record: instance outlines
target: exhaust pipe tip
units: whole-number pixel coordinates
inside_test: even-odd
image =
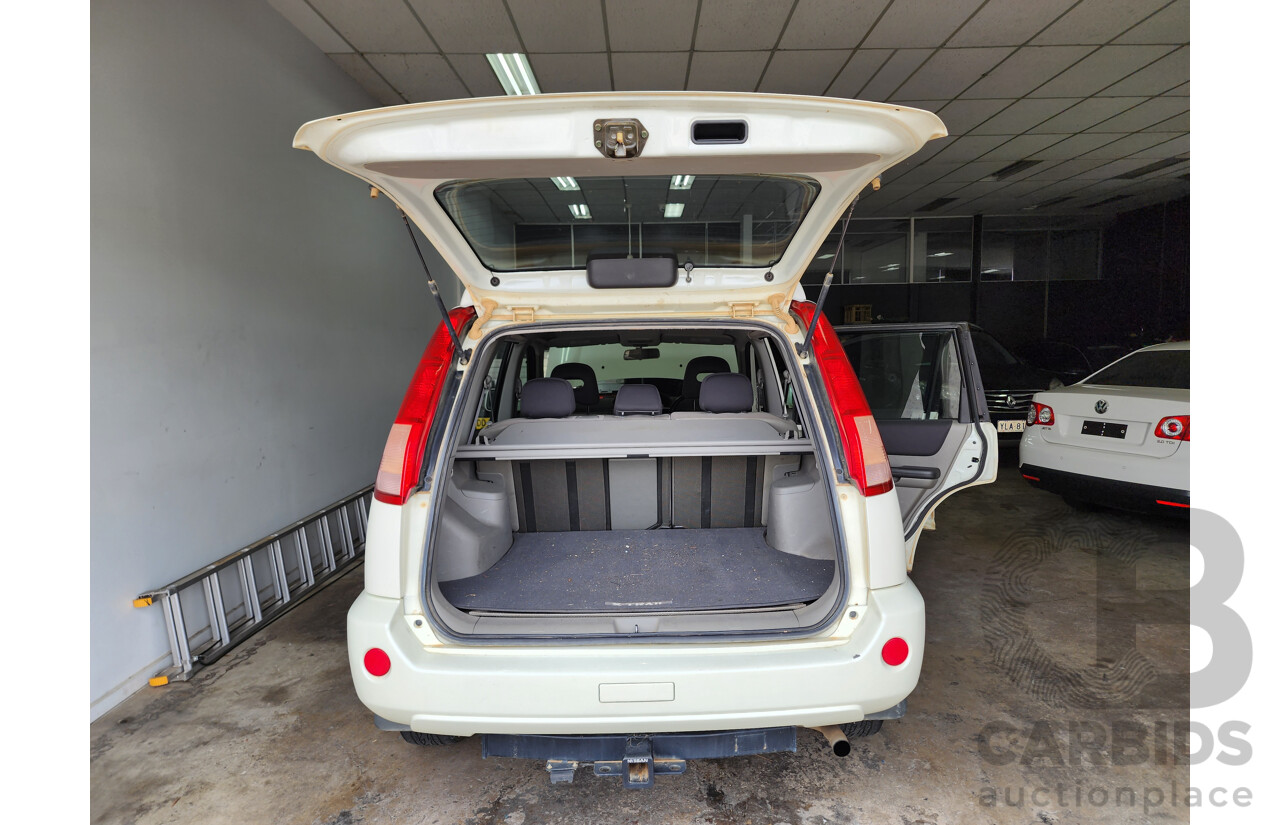
[[[833,725],[814,728],[826,738],[831,748],[832,753],[839,758],[847,757],[851,751],[851,747],[849,742],[840,726]]]

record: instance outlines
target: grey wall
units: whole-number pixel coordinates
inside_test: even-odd
[[[91,353],[91,712],[95,718],[155,674],[168,650],[159,606],[135,610],[130,601],[140,591],[164,584],[372,482],[382,444],[419,355],[439,320],[401,223],[386,198],[370,201],[364,184],[289,146],[296,128],[306,120],[376,105],[362,89],[262,0],[184,3],[119,0],[92,4]]]

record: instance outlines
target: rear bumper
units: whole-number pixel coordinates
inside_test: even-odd
[[[1116,508],[1144,512],[1159,512],[1173,514],[1186,514],[1190,506],[1190,494],[1187,490],[1095,477],[1022,463],[1019,470],[1031,486],[1071,498]]]
[[[734,642],[559,644],[507,646],[423,644],[398,601],[362,593],[348,613],[349,660],[358,697],[376,715],[419,732],[466,736],[477,734],[585,734],[719,731],[794,726],[819,726],[855,722],[898,705],[913,690],[919,678],[924,638],[924,603],[918,591],[909,580],[902,585],[870,591],[867,605],[857,607],[858,619],[841,621],[833,635],[797,640]],[[388,652],[391,670],[383,677],[370,676],[362,665],[365,652],[374,646]],[[896,636],[907,641],[910,653],[902,665],[888,666],[879,653],[886,640]]]

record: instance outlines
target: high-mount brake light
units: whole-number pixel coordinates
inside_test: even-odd
[[[879,431],[859,382],[831,325],[825,316],[819,316],[812,343],[812,353],[827,390],[844,451],[848,471],[865,496],[873,496],[893,490],[892,472]],[[796,301],[791,304],[792,311],[803,321],[802,327],[807,327],[814,318],[815,304]]]
[[[1156,426],[1155,431],[1157,437],[1164,439],[1190,442],[1190,415],[1185,416],[1170,416],[1161,419]]]
[[[387,504],[402,505],[419,482],[426,441],[447,375],[456,353],[451,334],[443,320],[425,350],[407,390],[386,442],[376,478],[374,497]],[[449,320],[459,332],[477,314],[471,306],[450,311]]]
[[[1035,402],[1032,402],[1032,406],[1028,411],[1027,422],[1028,426],[1035,425],[1053,426],[1054,422],[1054,415],[1052,407]]]

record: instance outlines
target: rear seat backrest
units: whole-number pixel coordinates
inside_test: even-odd
[[[661,396],[657,387],[649,384],[625,384],[619,387],[614,401],[613,414],[618,415],[658,415],[663,412]]]
[[[561,418],[574,414],[576,403],[573,389],[569,382],[562,378],[547,377],[529,380],[521,389],[521,415],[525,418]]]
[[[702,411],[714,413],[741,413],[751,411],[753,404],[753,392],[750,379],[744,374],[725,372],[709,375],[703,380],[699,393],[699,406]]]

